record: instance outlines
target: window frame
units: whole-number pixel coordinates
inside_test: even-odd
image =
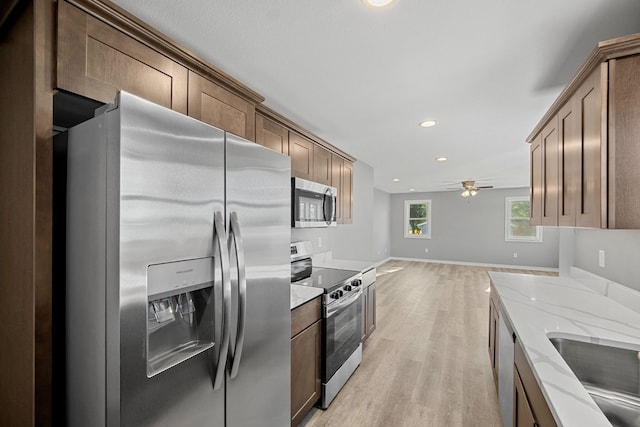
[[[433,224],[432,217],[432,201],[429,199],[422,199],[418,200],[404,200],[404,229],[403,234],[404,238],[415,239],[431,239],[432,228]],[[410,206],[417,204],[426,204],[427,208],[426,216],[426,220],[428,224],[428,234],[410,234],[408,233],[410,217]]]
[[[543,242],[543,230],[541,226],[536,226],[536,235],[531,237],[519,237],[511,235],[511,227],[510,227],[512,218],[511,215],[511,206],[512,202],[516,202],[525,201],[530,202],[530,198],[527,196],[509,196],[505,198],[505,218],[504,222],[505,226],[505,241],[508,242],[539,243]]]

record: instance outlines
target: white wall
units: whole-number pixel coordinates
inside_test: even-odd
[[[577,228],[573,230],[573,245],[567,237],[568,243],[563,248],[560,254],[561,258],[572,259],[574,266],[640,291],[640,264],[638,260],[640,253],[640,230],[609,230]],[[605,250],[605,268],[598,267],[598,250]]]
[[[553,268],[558,268],[558,228],[543,228],[543,243],[525,242],[505,242],[505,196],[529,196],[529,188],[481,190],[475,198],[460,198],[459,191],[422,193],[391,194],[391,256],[395,257],[467,262],[475,263]],[[432,239],[404,238],[404,200],[430,199],[432,203]],[[515,253],[519,254],[517,258],[513,258]]]
[[[334,258],[339,259],[377,261],[387,258],[390,246],[389,241],[389,195],[373,187],[374,172],[372,167],[361,161],[355,161],[353,172],[353,224],[339,224],[335,227],[327,228],[292,229],[291,237],[292,241],[311,240],[315,252],[332,251]],[[387,254],[383,253],[386,247]]]

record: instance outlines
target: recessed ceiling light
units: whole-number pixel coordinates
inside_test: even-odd
[[[397,178],[395,178],[391,181],[395,182],[399,182],[399,179]]]
[[[416,190],[414,188],[410,188],[409,190],[410,192],[414,192]]]
[[[446,157],[440,157],[436,158],[436,161],[439,162],[443,162],[448,160],[448,158]]]
[[[387,5],[393,1],[394,0],[363,0],[363,3],[368,6],[375,7],[383,7]]]
[[[434,120],[425,120],[421,122],[420,123],[419,125],[426,128],[435,126],[438,123]]]

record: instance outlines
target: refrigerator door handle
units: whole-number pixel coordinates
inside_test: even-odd
[[[214,213],[214,239],[218,249],[221,267],[222,287],[222,297],[223,301],[222,308],[222,325],[221,323],[222,336],[220,345],[216,345],[217,349],[217,357],[218,365],[214,368],[215,374],[213,384],[214,390],[218,390],[221,386],[225,377],[226,356],[229,348],[229,339],[230,333],[229,328],[230,320],[231,288],[229,254],[225,244],[226,242],[225,228],[222,213],[219,211]]]
[[[230,373],[231,380],[237,376],[242,355],[245,335],[246,323],[246,303],[247,295],[246,272],[246,267],[244,253],[244,249],[238,220],[238,216],[236,212],[230,213],[230,239],[233,239],[236,254],[238,277],[238,322],[236,340],[234,348],[230,349],[231,353],[232,363]],[[231,240],[228,245],[231,246]]]

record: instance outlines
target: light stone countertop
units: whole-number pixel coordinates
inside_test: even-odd
[[[291,310],[313,299],[318,296],[323,294],[323,289],[306,286],[291,284],[290,302],[290,306]]]
[[[570,427],[611,427],[609,422],[547,338],[560,337],[627,348],[640,351],[640,313],[624,306],[578,280],[567,277],[556,277],[496,272],[488,272],[489,276],[496,289],[502,309],[513,327],[543,394],[559,426]]]

